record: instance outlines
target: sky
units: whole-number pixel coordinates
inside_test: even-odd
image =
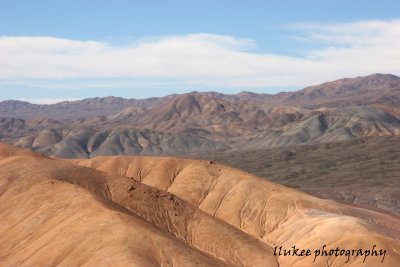
[[[245,91],[268,93],[297,90],[307,86],[346,77],[362,76],[377,73],[389,73],[400,76],[400,0],[361,1],[357,0],[287,0],[283,1],[229,0],[176,1],[92,0],[0,0],[0,100],[17,99],[37,103],[53,103],[61,101],[113,95],[128,98],[142,98],[195,91],[216,91],[230,94]]]

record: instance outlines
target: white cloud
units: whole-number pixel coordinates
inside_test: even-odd
[[[24,101],[34,104],[53,104],[66,101],[75,101],[79,99],[75,98],[34,98],[32,99],[23,98],[17,100]]]
[[[337,78],[371,74],[375,72],[400,74],[400,19],[390,21],[364,21],[349,23],[317,24],[297,24],[292,26],[299,34],[296,36],[321,45],[325,48],[304,51],[304,57],[287,56],[269,53],[257,53],[252,50],[255,44],[252,40],[235,38],[230,36],[203,34],[144,39],[127,46],[116,46],[106,43],[91,41],[79,41],[48,37],[0,37],[0,79],[5,80],[32,79],[97,78],[142,78],[173,79],[189,85],[202,85],[210,87],[245,87],[292,86],[307,85]]]

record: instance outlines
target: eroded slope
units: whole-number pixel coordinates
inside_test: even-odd
[[[0,213],[3,220],[0,226],[0,264],[7,266],[42,266],[47,264],[66,266],[84,265],[89,266],[129,265],[140,266],[279,266],[306,266],[311,264],[313,257],[274,257],[273,246],[298,247],[314,250],[326,245],[334,247],[370,249],[373,244],[387,250],[383,265],[381,256],[367,258],[368,265],[396,266],[400,259],[399,251],[400,225],[399,217],[319,199],[231,168],[210,162],[172,158],[122,157],[100,157],[89,160],[63,160],[47,158],[5,145],[0,145]],[[347,257],[318,257],[314,266],[342,266]],[[345,266],[363,266],[363,257],[351,257]]]
[[[111,263],[121,266],[132,264],[136,266],[226,266],[236,265],[243,266],[277,266],[277,262],[269,245],[246,234],[232,226],[205,213],[173,195],[125,177],[107,174],[87,168],[72,165],[58,160],[24,155],[20,156],[10,156],[0,161],[1,197],[0,212],[5,219],[0,231],[4,233],[0,250],[2,263],[6,265],[16,265],[37,266],[51,262],[65,266],[77,265],[106,266]]]
[[[259,178],[240,171],[207,161],[198,161],[168,158],[118,157],[98,157],[90,160],[74,160],[73,162],[109,173],[119,174],[141,181],[145,184],[167,191],[179,197],[211,215],[228,223],[254,237],[259,239],[272,246],[281,245],[288,247],[295,245],[318,250],[324,243],[334,247],[340,246],[368,248],[372,244],[378,244],[387,249],[391,259],[386,262],[389,266],[400,259],[396,248],[399,244],[400,221],[398,216],[384,214],[356,207],[336,203],[332,201],[322,200]],[[311,263],[312,258],[291,258],[279,257],[278,260],[282,266],[303,266]],[[328,263],[343,264],[347,259],[340,260],[333,257],[319,259],[319,263],[323,266]],[[349,264],[357,265],[361,264],[360,259],[352,259]],[[370,264],[379,263],[378,259],[371,259]]]

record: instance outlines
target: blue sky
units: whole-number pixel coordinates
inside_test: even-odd
[[[256,1],[252,0],[240,1],[112,1],[96,0],[43,1],[1,0],[0,5],[0,99],[23,99],[35,102],[54,102],[59,100],[111,95],[138,98],[194,91],[217,91],[227,93],[235,93],[243,90],[270,93],[298,89],[308,85],[344,77],[351,77],[379,72],[400,75],[400,56],[398,51],[400,46],[400,0],[366,1],[294,1]]]

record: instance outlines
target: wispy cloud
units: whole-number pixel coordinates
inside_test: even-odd
[[[24,101],[34,104],[53,104],[66,101],[75,101],[79,99],[75,98],[34,98],[30,99],[26,98],[22,98],[17,100]]]
[[[236,38],[231,36],[204,34],[195,34],[138,40],[130,45],[118,46],[102,42],[71,40],[49,37],[0,37],[0,80],[40,79],[92,78],[171,79],[183,84],[213,87],[250,87],[289,86],[307,85],[337,78],[369,74],[377,72],[400,74],[400,20],[382,21],[375,20],[349,23],[313,24],[296,24],[291,27],[296,30],[296,36],[319,44],[321,48],[304,51],[304,55],[296,57],[269,53],[257,53],[252,48],[256,45],[253,40]]]

